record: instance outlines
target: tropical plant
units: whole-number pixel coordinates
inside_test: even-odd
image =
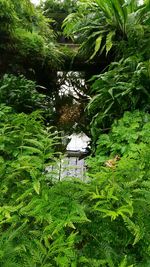
[[[63,20],[71,13],[76,10],[76,1],[72,0],[64,0],[63,2],[60,0],[45,0],[41,5],[42,8],[45,16],[50,19],[53,19],[52,26],[59,41],[61,41],[65,39],[62,32],[62,28],[61,28]]]
[[[145,0],[143,5],[139,5],[139,1],[131,0],[132,1],[119,0],[112,0],[108,1],[96,0],[93,1],[89,0],[82,1],[78,1],[78,8],[77,12],[70,14],[64,21],[63,25],[64,29],[64,33],[68,36],[70,36],[81,43],[81,51],[85,52],[88,58],[93,59],[96,54],[102,54],[104,50],[107,56],[112,47],[116,46],[116,43],[122,41],[128,41],[132,34],[132,38],[134,38],[134,35],[140,36],[144,34],[145,29],[148,28],[149,14],[149,0]]]
[[[150,78],[149,19],[149,0],[144,1],[144,4],[139,6],[137,1],[113,0],[106,1],[96,0],[77,1],[78,11],[68,17],[64,23],[69,36],[73,28],[74,39],[79,38],[83,49],[88,45],[91,59],[100,53],[118,50],[117,62],[113,62],[105,72],[95,76],[91,80],[92,84],[90,94],[92,98],[88,106],[89,117],[91,121],[92,140],[95,145],[93,155],[87,161],[87,178],[85,183],[77,179],[64,179],[60,181],[59,167],[60,163],[58,148],[60,144],[59,134],[54,127],[46,127],[42,113],[48,106],[47,97],[37,93],[35,82],[28,80],[22,75],[15,76],[10,74],[5,74],[0,81],[0,220],[0,266],[5,267],[128,267],[148,267],[150,263],[150,172],[149,168],[150,160],[150,101],[149,86]],[[10,52],[13,51],[16,65],[21,63],[29,71],[31,67],[33,73],[37,71],[36,75],[49,77],[49,66],[53,69],[60,68],[61,54],[55,43],[53,32],[49,26],[50,21],[42,15],[39,8],[35,9],[29,0],[0,0],[0,35],[5,37],[0,45],[1,51],[5,51],[1,57],[7,62]],[[61,96],[54,92],[55,104],[51,103],[52,108],[57,105],[60,112],[60,122],[77,121],[84,107],[76,104],[69,96]],[[87,100],[87,89],[81,80],[73,77],[66,83],[73,87],[76,94],[72,98],[84,104]],[[67,0],[61,5],[59,0],[53,8],[63,10],[65,4],[69,11],[71,0]],[[56,84],[62,83],[59,78]],[[21,69],[15,73],[22,73]],[[45,70],[44,74],[38,70]],[[102,134],[105,129],[108,133]],[[51,0],[45,2],[52,4]],[[4,61],[0,60],[2,67]]]
[[[6,32],[6,33],[16,28],[20,27],[27,30],[28,31],[36,31],[41,35],[48,37],[47,34],[52,39],[54,36],[49,24],[50,23],[50,19],[48,19],[42,15],[42,14],[38,9],[36,10],[34,6],[31,2],[30,0],[26,0],[18,1],[14,0],[14,1],[10,0],[6,1],[7,0],[2,0],[0,1],[1,13],[0,12],[1,25],[0,30],[2,30],[2,26]]]
[[[149,101],[150,97],[149,91],[150,75],[150,64],[149,60],[145,61],[141,61],[142,57],[134,55],[125,59],[122,59],[118,62],[114,62],[110,65],[109,70],[97,76],[93,76],[91,80],[93,83],[91,89],[92,98],[88,105],[88,111],[92,118],[91,127],[92,133],[95,141],[102,129],[109,128],[115,118],[121,117],[125,111],[132,111],[138,108],[141,110],[150,111]]]

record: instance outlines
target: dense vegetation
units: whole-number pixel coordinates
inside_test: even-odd
[[[71,1],[47,0],[36,7],[28,0],[0,0],[0,174],[1,178],[0,189],[0,267],[46,267],[50,266],[71,267],[149,267],[150,261],[150,115],[150,1],[146,0],[141,3],[135,0],[126,1],[122,0],[85,0]],[[91,137],[91,153],[87,160],[87,178],[84,183],[78,179],[68,179],[67,177],[60,181],[59,170],[62,144],[59,130],[69,132],[76,123],[78,131],[82,129]],[[76,59],[76,52],[78,57],[84,59],[84,73],[80,74],[73,73],[73,63]],[[61,89],[64,84],[74,88],[75,94],[61,94]],[[54,171],[47,171],[48,166],[54,166]],[[76,51],[72,47],[77,44],[81,47]],[[68,59],[70,68],[68,73]]]

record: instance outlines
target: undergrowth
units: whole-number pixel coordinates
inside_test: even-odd
[[[111,133],[99,139],[96,157],[89,159],[89,179],[85,184],[79,180],[66,180],[58,181],[56,173],[46,172],[46,166],[57,165],[58,159],[55,148],[59,140],[52,128],[46,129],[42,122],[42,118],[39,112],[34,112],[29,115],[23,113],[17,114],[9,107],[1,104],[0,113],[1,118],[0,155],[1,170],[0,199],[0,266],[4,267],[29,266],[44,267],[50,266],[71,267],[130,267],[148,267],[150,263],[150,229],[149,222],[150,196],[149,191],[150,187],[149,174],[150,150],[148,145],[149,139],[149,124],[150,118],[148,114],[138,112],[126,113],[122,119],[114,123]],[[112,169],[104,165],[107,159],[112,158],[117,153],[121,156]],[[114,146],[112,146],[111,139],[113,135]]]

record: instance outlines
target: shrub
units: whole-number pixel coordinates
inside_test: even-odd
[[[76,201],[77,195],[81,195],[81,190],[77,194],[78,188],[76,185],[71,187],[70,183],[53,186],[53,174],[45,171],[46,166],[56,165],[57,161],[54,154],[54,149],[58,139],[56,133],[51,133],[51,129],[44,128],[39,112],[35,112],[29,115],[13,113],[11,108],[1,105],[0,110],[0,169],[1,183],[0,188],[1,192],[0,201],[0,231],[1,235],[0,242],[0,264],[3,266],[32,266],[37,265],[42,266],[56,266],[60,264],[63,266],[70,266],[70,263],[74,261],[76,256],[73,250],[74,240],[76,236],[74,223],[81,223],[87,220],[82,206]]]
[[[109,128],[112,123],[114,119],[122,117],[125,111],[132,111],[136,109],[144,110],[145,111],[149,111],[150,107],[148,99],[150,99],[149,88],[150,77],[149,76],[149,61],[142,62],[140,58],[135,56],[128,57],[130,58],[123,59],[119,62],[113,63],[110,66],[109,70],[99,75],[92,78],[93,83],[91,93],[94,95],[88,106],[89,113],[93,118],[91,124],[91,129],[93,136],[94,140],[96,140],[100,133],[100,128]]]
[[[100,266],[149,266],[150,258],[149,248],[150,244],[149,239],[149,208],[150,210],[149,200],[150,180],[149,182],[150,144],[150,115],[143,112],[135,111],[132,113],[127,111],[120,120],[115,121],[109,134],[103,134],[99,136],[96,149],[96,156],[89,158],[88,164],[89,168],[89,175],[92,180],[90,187],[91,211],[91,215],[87,217],[92,220],[93,234],[95,238],[93,242],[93,246],[98,248],[98,255],[96,255],[97,248],[92,253],[96,257],[100,256],[108,263]],[[118,161],[114,160],[116,155],[121,156]]]
[[[34,266],[39,266],[43,267],[52,266],[68,267],[72,266],[81,267],[132,267],[148,267],[150,262],[149,237],[150,230],[149,221],[149,190],[150,186],[149,175],[150,150],[148,145],[149,127],[149,115],[137,111],[132,114],[126,113],[123,119],[113,126],[112,131],[117,136],[124,134],[122,138],[127,144],[122,157],[111,169],[98,162],[98,156],[102,157],[97,150],[97,155],[89,164],[89,175],[92,179],[87,183],[83,183],[79,180],[54,182],[52,173],[45,173],[45,167],[56,163],[53,147],[57,141],[57,137],[44,128],[39,114],[35,112],[29,115],[12,113],[12,109],[1,105],[0,114],[1,118],[0,137],[0,164],[1,183],[0,188],[1,192],[0,199],[0,264],[5,267],[21,266],[25,267]],[[105,155],[113,155],[116,151],[117,143],[113,151],[108,147]],[[125,127],[129,129],[131,136],[125,131]],[[133,149],[128,149],[131,142]]]
[[[120,120],[115,120],[112,126],[112,128],[109,134],[101,134],[98,139],[96,149],[96,155],[100,156],[113,157],[118,154],[119,156],[128,155],[132,151],[134,152],[139,145],[139,147],[144,145],[149,146],[150,140],[150,114],[136,110],[133,112],[125,112],[123,116]]]
[[[36,86],[35,82],[26,79],[23,75],[19,75],[18,77],[10,74],[5,74],[1,80],[0,81],[0,103],[3,103],[14,108],[15,111],[20,112],[24,112],[29,113],[36,110],[37,109],[42,109],[46,112],[47,112],[51,113],[50,100],[49,98],[44,95],[40,94],[36,91]]]
[[[44,38],[37,33],[36,32],[32,32],[22,29],[16,29],[15,33],[15,37],[17,41],[17,47],[20,52],[21,55],[23,56],[27,56],[27,57],[31,55],[32,53],[32,57],[39,57],[44,55]]]

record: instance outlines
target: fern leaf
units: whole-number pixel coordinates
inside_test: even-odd
[[[24,142],[26,142],[37,147],[38,148],[43,150],[44,148],[44,146],[42,142],[40,141],[35,140],[37,139],[24,139]]]
[[[123,219],[126,225],[126,226],[130,232],[134,235],[135,238],[133,244],[134,246],[143,236],[143,234],[139,226],[140,225],[137,225],[126,216],[123,216]]]
[[[28,146],[20,146],[21,149],[23,149],[29,153],[27,154],[34,154],[34,153],[42,155],[43,153],[44,152],[36,148]]]
[[[33,187],[37,194],[39,195],[40,193],[40,182],[38,180],[33,182]]]

